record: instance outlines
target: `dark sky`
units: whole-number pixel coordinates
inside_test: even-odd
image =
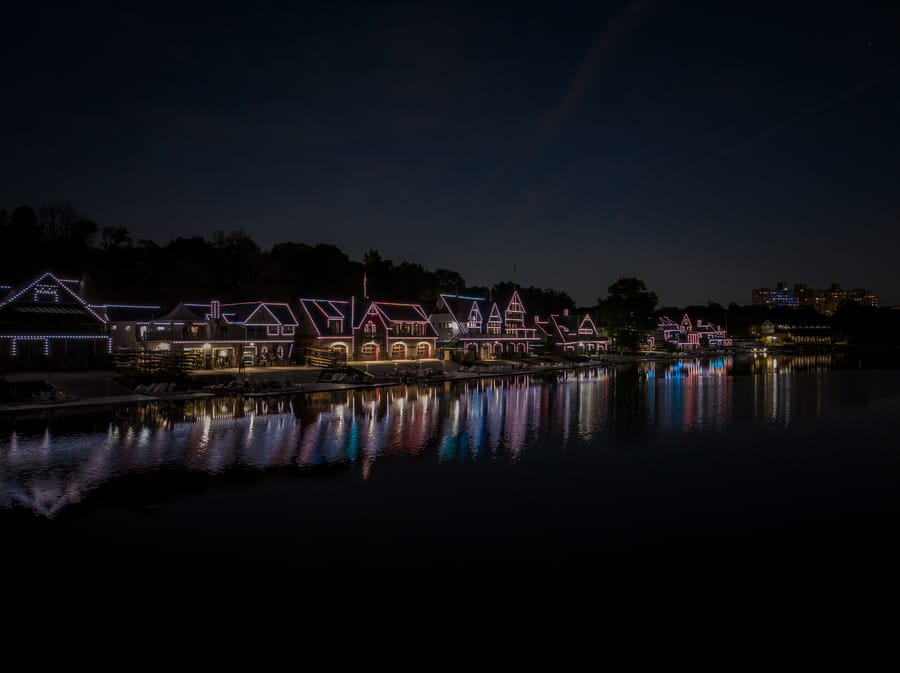
[[[458,269],[470,283],[489,284],[502,279],[567,290],[579,303],[592,303],[620,275],[638,275],[668,303],[750,301],[750,288],[782,281],[874,288],[884,304],[900,304],[900,3],[678,2],[627,2],[458,4],[325,2],[287,11],[255,4],[85,9],[39,6],[4,13],[0,67],[0,208],[68,199],[103,226],[126,225],[136,237],[158,240],[243,227],[265,247],[282,240],[334,243],[356,258],[375,247],[387,258]]]

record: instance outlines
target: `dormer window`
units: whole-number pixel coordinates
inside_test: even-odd
[[[58,287],[54,285],[46,285],[40,284],[35,286],[33,299],[34,303],[46,302],[53,303],[59,303]]]
[[[376,332],[376,327],[374,322],[370,320],[366,323],[364,328],[364,332],[366,336],[374,336]]]

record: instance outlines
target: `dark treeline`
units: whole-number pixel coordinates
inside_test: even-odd
[[[209,240],[199,236],[178,237],[162,245],[149,240],[135,239],[125,227],[102,227],[70,204],[58,202],[36,209],[26,206],[0,212],[0,282],[18,284],[48,270],[84,281],[84,294],[89,300],[113,303],[147,303],[169,308],[181,301],[205,301],[215,297],[224,301],[265,300],[295,301],[300,296],[338,298],[367,295],[382,300],[418,301],[433,311],[439,293],[505,298],[516,286],[530,314],[542,316],[578,308],[566,291],[518,286],[504,280],[491,287],[468,285],[460,272],[441,268],[429,270],[416,263],[385,260],[376,249],[368,251],[360,262],[353,260],[335,245],[282,242],[265,251],[245,231],[217,232]],[[866,308],[850,302],[829,318],[810,308],[780,309],[731,303],[727,308],[714,302],[683,307],[657,307],[658,299],[638,278],[619,278],[590,310],[625,347],[637,347],[641,337],[654,330],[657,315],[665,314],[677,318],[686,311],[694,321],[698,319],[722,325],[735,337],[752,337],[764,321],[792,325],[830,325],[838,339],[854,344],[893,345],[900,343],[900,310]]]
[[[36,209],[26,206],[0,212],[0,282],[19,284],[46,270],[85,281],[84,293],[89,300],[113,303],[145,303],[171,307],[181,301],[205,301],[215,297],[223,301],[278,300],[293,302],[300,296],[337,298],[366,295],[382,300],[418,301],[432,309],[440,293],[499,297],[514,286],[508,282],[499,282],[494,287],[469,286],[459,272],[447,269],[427,270],[421,264],[383,259],[377,250],[369,250],[361,261],[355,261],[335,245],[310,245],[294,242],[279,242],[266,252],[245,231],[216,232],[209,240],[199,236],[179,237],[161,245],[149,240],[136,240],[124,227],[102,227],[68,203],[56,203]],[[562,291],[530,287],[518,289],[529,311],[546,314],[576,307],[570,296]]]

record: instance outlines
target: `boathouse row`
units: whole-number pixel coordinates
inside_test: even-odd
[[[334,361],[411,360],[454,357],[465,360],[507,359],[526,356],[540,346],[562,353],[591,355],[609,349],[606,331],[588,315],[555,314],[529,317],[518,290],[496,299],[444,294],[432,305],[376,300],[300,298],[295,304],[267,301],[224,303],[214,298],[204,302],[183,302],[168,310],[156,305],[89,303],[81,294],[80,283],[47,272],[19,287],[5,287],[6,294],[0,301],[0,372],[52,369],[90,369],[110,366],[112,359],[126,353],[189,358],[193,368],[224,368],[305,363],[310,352],[327,352]]]

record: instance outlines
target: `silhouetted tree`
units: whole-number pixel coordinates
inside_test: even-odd
[[[117,250],[132,245],[132,238],[130,233],[126,227],[103,227],[101,231],[101,240],[100,245],[103,250]]]
[[[610,334],[621,350],[637,350],[642,339],[652,331],[655,326],[655,310],[658,300],[657,295],[647,289],[644,281],[631,277],[622,277],[609,287],[607,297],[599,299],[597,310],[599,320],[606,323]]]

